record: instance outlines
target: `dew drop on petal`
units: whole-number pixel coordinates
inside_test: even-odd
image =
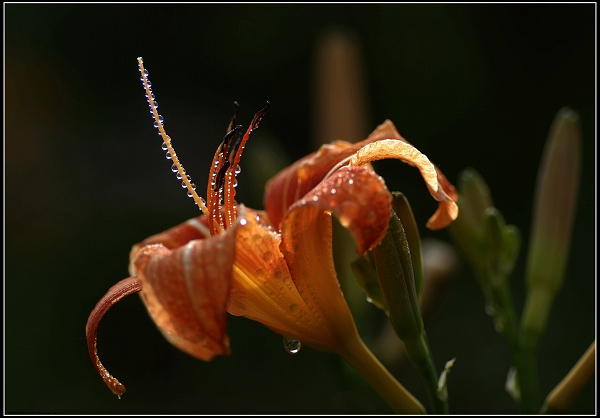
[[[272,252],[268,251],[267,251],[262,254],[262,256],[263,260],[268,263],[273,260],[274,257]]]
[[[288,354],[295,354],[299,352],[301,347],[301,341],[293,339],[289,339],[285,337],[283,337],[283,342],[284,348]]]

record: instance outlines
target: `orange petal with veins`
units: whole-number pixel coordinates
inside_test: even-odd
[[[335,142],[321,146],[319,150],[302,158],[280,172],[267,183],[264,198],[264,205],[273,226],[278,229],[289,207],[318,184],[337,163],[355,153],[357,149],[351,144],[344,141],[335,141]]]
[[[380,125],[364,140],[355,144],[351,144],[344,141],[336,141],[331,144],[324,145],[316,152],[305,157],[283,170],[268,182],[265,192],[264,205],[273,225],[278,228],[290,206],[318,184],[336,164],[358,152],[363,148],[372,146],[371,151],[364,151],[363,154],[368,153],[377,148],[377,143],[388,139],[392,139],[404,144],[406,150],[416,150],[418,154],[423,155],[404,138],[398,132],[394,125],[389,119]],[[456,218],[458,209],[454,203],[440,203],[438,210],[430,220],[427,226],[432,229],[440,229]],[[456,201],[456,192],[438,168],[427,160],[430,164],[428,177],[432,179],[428,184],[438,182],[441,186],[442,191],[437,193],[436,199],[442,201],[448,197]],[[437,173],[437,180],[431,171],[432,169]],[[386,157],[372,159],[397,158],[394,156]]]
[[[216,354],[229,354],[229,342],[225,332],[226,322],[226,308],[230,285],[230,280],[234,257],[235,233],[236,223],[224,233],[202,240],[193,240],[182,246],[172,250],[161,244],[150,244],[140,249],[133,262],[135,272],[142,284],[142,297],[152,318],[167,340],[182,350],[202,360],[211,360]]]
[[[330,351],[336,345],[322,319],[310,312],[296,288],[286,262],[280,250],[281,237],[265,220],[261,213],[241,206],[239,217],[243,213],[243,220],[237,230],[235,256],[228,312],[237,316],[243,316],[262,323],[274,331],[288,338],[297,339],[314,348]]]
[[[210,237],[207,218],[203,215],[190,219],[182,223],[157,234],[151,236],[139,243],[134,245],[130,252],[130,261],[129,270],[131,275],[135,275],[135,268],[133,263],[140,249],[150,244],[160,244],[169,249],[175,249],[180,247],[195,239],[204,239]]]
[[[318,184],[336,164],[352,155],[365,145],[378,140],[391,138],[404,140],[398,132],[391,121],[387,120],[380,125],[364,140],[354,144],[341,140],[337,140],[331,143],[321,146],[319,150],[308,155],[283,170],[270,180],[266,187],[264,199],[265,208],[273,226],[278,227],[288,209],[294,202],[302,197]]]
[[[281,234],[282,238],[281,250],[285,257],[297,289],[308,308],[324,321],[334,340],[341,344],[351,335],[355,335],[356,327],[340,288],[335,269],[332,252],[331,213],[336,215],[344,226],[350,230],[357,242],[358,251],[361,255],[368,249],[377,244],[386,231],[391,211],[391,197],[380,177],[367,167],[352,168],[344,167],[335,173],[291,207],[282,224]]]

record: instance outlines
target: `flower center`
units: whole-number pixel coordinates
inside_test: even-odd
[[[142,58],[138,57],[138,64],[141,75],[140,79],[146,92],[146,97],[150,108],[150,112],[155,122],[154,125],[163,140],[162,148],[166,153],[166,158],[173,161],[171,169],[182,182],[182,187],[187,189],[188,197],[193,198],[196,204],[208,219],[211,236],[217,234],[230,226],[236,218],[235,188],[237,184],[236,176],[241,171],[239,166],[242,152],[251,133],[257,128],[270,106],[268,101],[266,106],[255,114],[250,125],[244,133],[241,125],[236,125],[239,106],[235,103],[236,109],[225,135],[215,154],[211,167],[206,201],[195,192],[196,187],[178,159],[169,137],[165,131],[163,118],[158,112],[158,104],[152,91],[148,72],[144,67]]]

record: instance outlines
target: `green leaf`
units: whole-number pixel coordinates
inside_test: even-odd
[[[410,253],[417,297],[420,301],[423,285],[423,272],[422,249],[420,236],[416,221],[409,203],[405,195],[400,192],[392,192],[392,207],[400,220],[406,236]]]

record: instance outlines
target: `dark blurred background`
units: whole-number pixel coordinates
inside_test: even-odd
[[[229,121],[235,100],[239,101],[244,125],[268,99],[273,107],[249,143],[238,190],[239,201],[260,208],[265,177],[316,148],[316,52],[321,38],[334,29],[350,35],[359,47],[363,71],[365,135],[387,118],[455,183],[462,169],[472,166],[482,174],[490,186],[495,203],[508,222],[520,227],[524,245],[512,280],[518,312],[522,309],[524,256],[527,246],[536,173],[550,125],[558,109],[567,105],[581,114],[583,145],[582,182],[565,285],[552,310],[549,328],[541,342],[539,359],[540,393],[546,397],[595,338],[595,204],[595,81],[595,4],[361,5],[53,4],[5,4],[5,413],[116,414],[385,414],[393,411],[337,356],[305,347],[296,355],[285,354],[280,337],[254,321],[231,317],[228,328],[233,354],[204,364],[178,351],[160,336],[137,296],[124,300],[106,316],[99,333],[99,353],[106,367],[129,388],[121,400],[112,395],[94,372],[86,350],[84,327],[90,311],[110,286],[126,276],[130,246],[198,213],[170,172],[151,122],[135,59],[143,55],[165,124],[185,167],[198,186],[206,183],[210,161]],[[503,388],[510,362],[504,341],[495,332],[478,285],[464,264],[427,331],[438,369],[450,358],[458,358],[449,377],[450,411],[457,414],[518,414],[518,409]],[[436,208],[414,168],[387,162],[376,166],[391,189],[404,192],[410,199],[423,235],[451,242],[446,231],[430,232],[423,225]],[[375,340],[386,319],[369,304],[356,320],[367,344]],[[395,376],[429,408],[423,385],[409,363],[389,365]],[[595,375],[572,407],[571,413],[595,412]]]

